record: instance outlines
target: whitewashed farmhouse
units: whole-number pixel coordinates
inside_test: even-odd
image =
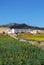
[[[29,33],[34,34],[38,34],[38,31],[37,30],[25,29],[11,29],[6,32],[9,34],[13,33],[11,34],[23,33]]]
[[[32,34],[38,34],[40,32],[37,30],[33,30],[29,32]]]

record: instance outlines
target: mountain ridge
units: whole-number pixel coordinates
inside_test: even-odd
[[[11,28],[20,29],[24,29],[22,28],[26,29],[30,29],[28,28],[32,29],[43,30],[44,30],[44,26],[43,28],[35,26],[31,26],[23,23],[22,24],[14,23],[8,23],[10,24],[0,25],[0,27],[3,27]]]

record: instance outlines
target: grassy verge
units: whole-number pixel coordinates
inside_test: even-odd
[[[44,49],[42,49],[36,46],[29,44],[25,42],[21,42],[12,38],[8,36],[0,36],[0,65],[44,65]]]

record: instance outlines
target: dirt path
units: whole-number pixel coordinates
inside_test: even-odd
[[[15,34],[9,34],[9,36],[18,40],[18,39]]]

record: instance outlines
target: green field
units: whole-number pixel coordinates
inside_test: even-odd
[[[8,36],[0,36],[0,65],[44,65],[44,49],[38,48],[37,46],[31,45],[28,43],[21,42],[12,38]]]

